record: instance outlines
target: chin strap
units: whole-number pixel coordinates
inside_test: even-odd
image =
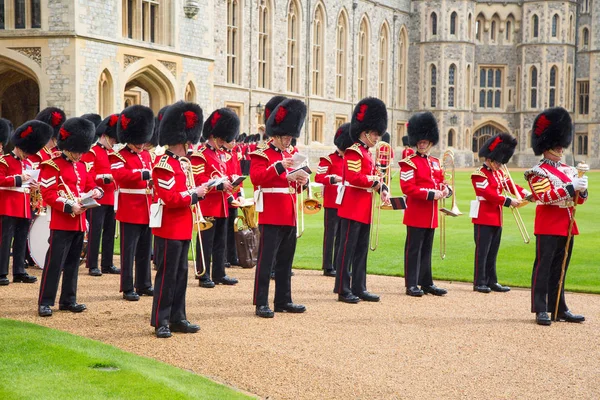
[[[563,154],[561,153],[559,153],[552,149],[549,149],[548,152],[552,155],[559,158],[559,159],[562,158]]]
[[[371,133],[369,132],[365,134],[365,138],[369,143],[373,148],[377,143],[377,139],[376,141],[371,140]]]

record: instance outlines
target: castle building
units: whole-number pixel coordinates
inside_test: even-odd
[[[39,109],[49,105],[61,107],[71,116],[94,111],[104,116],[131,104],[145,104],[156,110],[179,99],[198,102],[208,114],[214,108],[228,106],[241,117],[243,131],[254,133],[262,122],[262,107],[275,93],[304,100],[308,107],[308,117],[298,145],[313,158],[332,150],[335,128],[350,119],[354,103],[366,96],[378,96],[388,105],[390,130],[394,146],[399,147],[411,113],[427,110],[433,112],[439,121],[441,140],[435,151],[454,150],[457,166],[472,166],[476,161],[476,151],[489,136],[504,130],[520,140],[513,162],[520,166],[530,166],[537,161],[528,144],[533,119],[544,108],[561,105],[571,111],[575,124],[573,148],[576,161],[584,159],[593,167],[600,168],[600,0],[559,1],[383,0],[96,0],[81,2],[70,0],[0,0],[0,115],[18,124],[35,115]]]

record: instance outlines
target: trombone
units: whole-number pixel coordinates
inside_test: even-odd
[[[504,176],[499,178],[501,179],[503,192],[505,196],[512,196],[514,195],[517,200],[521,201],[523,200],[520,194],[517,189],[515,184],[506,165],[503,163],[500,169]],[[510,206],[511,211],[515,220],[517,227],[525,244],[530,244],[530,237],[527,231],[526,227],[518,209],[519,207],[527,205],[529,201],[524,201],[517,207]],[[511,186],[508,185],[507,179],[510,180]]]
[[[296,237],[299,238],[303,235],[305,228],[304,218],[305,214],[310,215],[318,213],[322,208],[322,203],[318,200],[317,196],[313,197],[312,193],[310,175],[309,175],[307,184],[308,196],[305,200],[304,195],[304,190],[301,190],[299,195],[300,199],[298,202],[298,194],[296,189],[296,204],[297,232]],[[298,183],[294,181],[294,188],[297,189]],[[308,166],[308,163],[305,162],[303,166]],[[298,232],[298,227],[301,229]]]
[[[375,155],[375,173],[381,178],[381,183],[386,185],[391,196],[390,182],[391,180],[391,172],[392,150],[391,145],[381,140],[377,145]],[[379,242],[379,231],[381,220],[381,210],[388,210],[392,209],[390,201],[382,203],[381,196],[377,196],[376,194],[372,194],[372,210],[373,222],[371,225],[369,236],[369,247],[371,251],[375,251],[377,249]]]
[[[455,167],[454,154],[452,150],[446,150],[443,154],[441,162],[441,166],[444,177],[444,182],[450,181],[450,188],[452,192],[452,204],[450,209],[445,208],[445,198],[442,198],[440,204],[440,218],[439,222],[440,234],[440,256],[443,261],[446,255],[446,222],[445,217],[448,216],[456,217],[463,214],[458,208],[456,201],[455,178]]]

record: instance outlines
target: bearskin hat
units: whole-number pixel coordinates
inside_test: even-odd
[[[240,122],[239,118],[235,112],[228,108],[221,108],[212,112],[212,113],[207,119],[204,124],[202,136],[207,139],[211,136],[222,139],[228,143],[234,140],[238,136],[239,132]]]
[[[85,153],[89,151],[94,141],[95,135],[95,127],[92,121],[82,118],[75,117],[67,120],[60,129],[57,141],[57,146],[60,150],[64,150],[76,153]]]
[[[403,146],[409,146],[409,137],[406,135],[402,137],[402,142]]]
[[[11,121],[8,120],[3,118],[0,118],[0,143],[4,146],[6,146],[11,135],[13,130],[13,126],[11,122]]]
[[[351,121],[350,134],[353,140],[357,141],[363,131],[376,131],[381,136],[386,131],[388,122],[387,110],[384,102],[377,98],[371,97],[367,97],[358,102],[354,109]]]
[[[31,120],[18,127],[11,136],[11,141],[13,145],[28,154],[35,154],[43,148],[54,135],[54,130],[50,125],[38,120]]]
[[[90,121],[93,122],[96,128],[99,126],[102,121],[102,117],[98,114],[93,113],[89,113],[81,116],[81,117]]]
[[[410,146],[415,146],[419,141],[424,140],[430,141],[435,146],[439,140],[439,134],[438,125],[435,116],[430,112],[421,112],[415,114],[409,119],[407,132]]]
[[[507,133],[500,133],[489,138],[481,148],[479,151],[479,156],[488,159],[498,162],[502,164],[507,164],[514,153],[517,145],[517,139]]]
[[[535,118],[531,133],[531,146],[535,155],[540,155],[545,151],[558,147],[568,148],[571,143],[573,134],[573,123],[568,111],[561,107],[550,108],[545,110]]]
[[[46,123],[50,125],[53,128],[54,132],[53,138],[57,138],[61,126],[66,120],[66,116],[63,110],[55,107],[48,107],[38,113],[35,119]]]
[[[96,136],[100,136],[104,134],[110,138],[118,140],[117,131],[117,125],[119,118],[119,114],[113,114],[105,118],[96,129]]]
[[[264,117],[265,125],[268,120],[271,114],[276,107],[283,101],[287,99],[285,96],[273,96],[266,104],[264,110]]]
[[[154,128],[154,115],[152,110],[148,107],[141,105],[135,105],[128,107],[121,112],[117,125],[117,135],[119,143],[124,143],[141,145],[150,142]]]
[[[179,101],[168,108],[165,112],[160,123],[159,130],[159,143],[161,146],[191,143],[196,144],[200,139],[203,121],[203,112],[200,106],[197,104],[189,102]]]
[[[390,132],[385,132],[381,137],[381,141],[385,142],[386,143],[390,144],[391,137],[389,133]]]
[[[245,131],[244,133],[240,134],[238,138],[237,139],[238,142],[244,142],[246,137],[247,137],[247,135]]]
[[[287,99],[283,101],[274,109],[266,123],[266,132],[268,136],[290,136],[298,138],[305,120],[307,109],[305,104],[301,100],[293,99]]]
[[[338,129],[335,134],[334,139],[334,144],[339,150],[344,151],[354,143],[350,136],[350,123],[343,123]]]

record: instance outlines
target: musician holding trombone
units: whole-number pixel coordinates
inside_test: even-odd
[[[503,207],[512,207],[514,212],[518,213],[517,207],[521,204],[522,198],[527,197],[530,193],[514,183],[504,172],[503,165],[508,163],[514,152],[518,141],[508,133],[500,133],[489,138],[479,151],[479,156],[485,159],[483,165],[470,175],[477,199],[472,204],[470,215],[474,226],[475,256],[473,290],[480,293],[501,292],[508,292],[510,287],[499,285],[496,270],[496,261],[501,239],[503,218]]]

